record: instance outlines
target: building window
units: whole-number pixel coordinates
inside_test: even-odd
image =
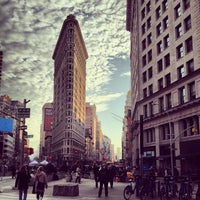
[[[147,29],[151,28],[151,18],[150,16],[147,20]]]
[[[186,101],[186,92],[185,87],[181,87],[180,89],[179,87],[179,104],[184,104]]]
[[[142,42],[142,50],[145,50],[146,46],[146,40],[145,38]]]
[[[170,46],[170,42],[169,35],[166,35],[163,40],[164,40],[164,47],[165,49]]]
[[[164,98],[162,97],[161,96],[158,100],[158,104],[159,108],[158,106],[159,112],[163,112],[164,110]]]
[[[161,12],[161,7],[159,6],[156,10],[156,19],[160,18],[162,13]]]
[[[159,23],[156,28],[157,36],[158,37],[162,32],[162,27],[161,23]]]
[[[153,93],[153,84],[149,85],[149,95],[152,95]]]
[[[152,59],[152,50],[149,50],[148,53],[148,61],[149,63]]]
[[[154,106],[153,102],[150,102],[149,105],[149,112],[150,116],[153,116],[154,112],[153,114],[153,106]]]
[[[165,30],[169,27],[169,23],[168,16],[166,16],[163,20],[163,29]]]
[[[147,75],[146,71],[144,72],[143,73],[143,82],[144,84],[147,80]]]
[[[195,86],[195,82],[191,82],[193,83],[188,84],[189,96],[189,100],[193,100],[196,99],[196,93]]]
[[[176,19],[181,16],[181,7],[179,3],[175,8],[174,10],[175,18]]]
[[[145,7],[141,12],[141,19],[143,20],[145,17]]]
[[[176,48],[177,58],[178,59],[179,59],[183,57],[184,55],[183,44],[181,44]]]
[[[158,81],[158,90],[163,89],[163,78],[160,78]]]
[[[168,109],[172,108],[172,102],[171,97],[171,93],[170,93],[166,95],[166,109]]]
[[[145,22],[142,26],[142,34],[145,34],[146,30],[146,27]]]
[[[148,105],[144,105],[143,110],[145,119],[146,118],[148,117],[147,106]]]
[[[191,29],[192,25],[191,20],[191,16],[189,15],[188,17],[184,19],[184,24],[185,32],[186,32]]]
[[[167,136],[169,133],[169,131],[166,125],[161,125],[160,127],[159,125],[159,130],[161,138],[161,140],[167,140],[168,137]]]
[[[170,54],[168,54],[164,56],[164,64],[165,68],[169,67],[170,65]]]
[[[144,88],[143,91],[143,98],[146,98],[147,96],[147,88]]]
[[[183,7],[184,11],[188,9],[190,6],[190,0],[183,0]]]
[[[168,2],[169,1],[165,0],[162,2],[162,7],[164,13],[168,8]]]
[[[151,79],[153,75],[153,71],[151,66],[148,70],[148,79]]]
[[[147,43],[149,46],[152,42],[152,34],[150,33],[147,37]]]
[[[185,72],[184,65],[181,65],[181,66],[177,68],[177,72],[178,78],[179,79],[183,78],[185,76]]]
[[[146,64],[146,56],[145,54],[142,58],[143,68]]]
[[[189,74],[193,72],[194,72],[194,60],[193,59],[189,60],[187,63],[186,61],[187,73]]]
[[[166,75],[165,78],[165,85],[166,87],[170,85],[171,83],[171,77],[170,73]]]
[[[162,59],[158,61],[157,64],[158,73],[162,71],[163,70],[163,66]]]
[[[148,129],[146,132],[146,137],[147,135],[146,142],[149,143],[155,142],[155,134],[154,129]]]
[[[159,54],[163,51],[162,42],[161,40],[158,44],[157,42],[157,54]]]
[[[151,2],[149,1],[146,6],[147,14],[151,11]]]
[[[193,49],[193,44],[192,37],[190,37],[185,41],[185,45],[186,53],[187,53],[191,52]]]
[[[176,33],[176,37],[177,39],[183,35],[183,31],[181,23],[178,25],[177,25],[175,29]]]

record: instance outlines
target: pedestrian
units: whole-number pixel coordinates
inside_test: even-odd
[[[18,188],[19,192],[19,200],[26,200],[27,198],[28,186],[30,185],[28,185],[30,181],[31,177],[29,172],[28,167],[29,166],[25,165],[24,166],[23,165],[17,175],[17,177],[15,183],[15,187]]]
[[[12,177],[12,179],[16,178],[16,168],[14,163],[11,167]]]
[[[81,181],[81,168],[78,166],[77,166],[75,174],[76,177],[75,182],[76,184],[78,182],[80,185]]]
[[[116,175],[115,167],[112,163],[108,168],[109,174],[109,179],[110,187],[113,188],[113,185],[114,179]]]
[[[93,168],[94,177],[95,183],[96,188],[98,188],[99,174],[99,168],[98,163],[94,163]]]
[[[34,184],[36,195],[37,200],[39,200],[41,196],[41,199],[43,198],[45,189],[46,188],[48,187],[46,173],[45,174],[44,169],[41,165],[37,170],[35,177],[35,184]]]
[[[100,185],[98,195],[98,197],[101,197],[103,186],[104,186],[105,191],[105,195],[107,198],[108,194],[108,185],[109,177],[109,173],[106,163],[103,163],[101,167],[100,166],[99,175],[99,179]]]

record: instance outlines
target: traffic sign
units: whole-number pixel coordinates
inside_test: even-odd
[[[18,108],[18,118],[29,118],[30,116],[30,108]]]
[[[23,136],[26,138],[33,138],[33,135],[25,135],[27,136]]]
[[[20,125],[20,130],[24,130],[27,129],[27,125],[22,125],[21,127]]]

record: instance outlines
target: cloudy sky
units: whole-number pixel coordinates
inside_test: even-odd
[[[52,56],[63,22],[69,14],[74,14],[79,23],[88,53],[89,57],[87,61],[87,92],[87,101],[96,105],[98,119],[101,121],[103,133],[112,139],[112,143],[116,146],[121,146],[122,123],[121,120],[123,118],[126,95],[130,87],[130,70],[129,59],[130,49],[129,32],[126,31],[126,0],[43,0],[39,1],[33,0],[0,0],[0,36],[1,48],[4,52],[3,65],[3,71],[1,95],[7,94],[14,100],[18,100],[22,102],[24,99],[31,100],[27,105],[31,110],[31,118],[26,120],[29,134],[34,134],[34,138],[30,140],[30,144],[36,149],[38,146],[40,127],[42,117],[41,114],[42,106],[47,102],[52,102],[53,96],[53,63]]]

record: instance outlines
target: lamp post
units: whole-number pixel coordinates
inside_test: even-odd
[[[171,167],[171,175],[174,176],[174,169],[173,154],[173,146],[172,137],[171,122],[169,122],[169,130],[170,144],[170,161],[171,165],[170,163]]]

